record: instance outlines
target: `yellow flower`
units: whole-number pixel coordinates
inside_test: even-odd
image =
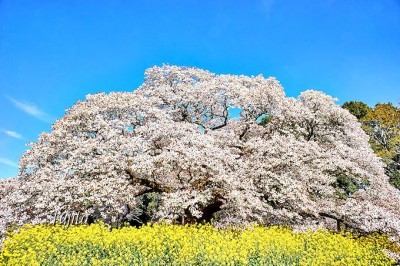
[[[218,265],[269,265],[273,264],[298,265],[390,265],[394,262],[384,254],[384,250],[400,253],[400,249],[388,240],[386,236],[378,235],[366,237],[357,237],[347,233],[343,234],[337,234],[326,231],[295,233],[290,229],[275,226],[265,227],[254,225],[242,230],[227,229],[219,231],[210,225],[187,225],[183,226],[163,224],[146,225],[140,228],[128,227],[113,229],[102,223],[87,226],[73,226],[67,229],[59,225],[51,226],[44,225],[32,226],[28,225],[20,228],[19,232],[11,234],[6,239],[0,252],[0,265],[158,265],[162,264],[171,265],[205,265],[209,264]]]

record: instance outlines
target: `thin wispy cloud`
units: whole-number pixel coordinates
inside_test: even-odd
[[[19,168],[18,164],[15,162],[11,160],[6,158],[0,157],[0,163],[14,168]]]
[[[20,101],[10,97],[7,97],[9,101],[11,101],[17,108],[30,115],[38,119],[47,123],[52,123],[54,120],[50,115],[46,113],[41,110],[35,105],[31,103],[23,101]]]
[[[266,14],[269,14],[275,2],[275,0],[261,0],[261,7],[262,11]]]
[[[7,136],[18,139],[22,139],[23,138],[22,135],[14,131],[9,130],[5,130],[3,131]]]

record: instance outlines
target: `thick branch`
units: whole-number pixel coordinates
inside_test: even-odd
[[[242,140],[245,135],[250,128],[248,124],[246,124],[246,126],[242,133],[239,135],[239,139]]]
[[[361,233],[366,233],[366,231],[356,227],[354,225],[350,224],[343,219],[331,214],[325,213],[319,213],[320,216],[323,217],[329,218],[335,220],[336,220],[337,226],[337,231],[340,231],[342,227],[342,225],[346,228],[354,229],[355,230]]]
[[[138,177],[136,175],[131,169],[127,169],[126,172],[129,176],[133,184],[138,184],[150,188],[143,193],[140,194],[142,194],[150,192],[160,192],[158,193],[167,192],[165,193],[171,192],[172,189],[169,187],[164,186],[158,183],[144,178]]]
[[[211,130],[216,130],[226,126],[228,121],[229,112],[228,111],[228,105],[227,107],[226,102],[225,100],[225,105],[223,113],[224,121],[222,124],[215,127],[211,128]]]

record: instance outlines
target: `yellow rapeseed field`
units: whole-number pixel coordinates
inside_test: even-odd
[[[186,226],[161,224],[145,225],[140,228],[128,227],[113,229],[99,222],[99,224],[74,226],[66,229],[61,225],[50,225],[24,226],[16,232],[9,234],[0,252],[0,265],[111,265],[346,265],[393,265],[394,261],[385,255],[384,250],[390,247],[390,243],[384,236],[378,236],[358,238],[348,234],[338,234],[322,230],[316,232],[294,233],[290,228],[276,227],[264,227],[255,225],[243,230],[228,229],[219,231],[210,225],[194,225]]]

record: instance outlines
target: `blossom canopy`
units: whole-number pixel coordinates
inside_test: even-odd
[[[332,221],[366,233],[378,231],[400,235],[400,194],[389,183],[381,162],[368,145],[368,138],[355,117],[334,103],[335,99],[321,92],[306,90],[297,99],[286,96],[282,87],[275,78],[217,75],[200,69],[175,66],[163,66],[147,69],[143,85],[133,92],[88,95],[84,101],[79,101],[66,112],[65,116],[55,122],[50,133],[43,133],[20,160],[20,170],[17,178],[0,182],[0,232],[13,223],[44,223],[50,221],[55,211],[87,211],[93,218],[112,223],[115,217],[126,222],[168,221],[183,223],[210,221],[220,226],[253,222],[284,225],[331,228]]]

